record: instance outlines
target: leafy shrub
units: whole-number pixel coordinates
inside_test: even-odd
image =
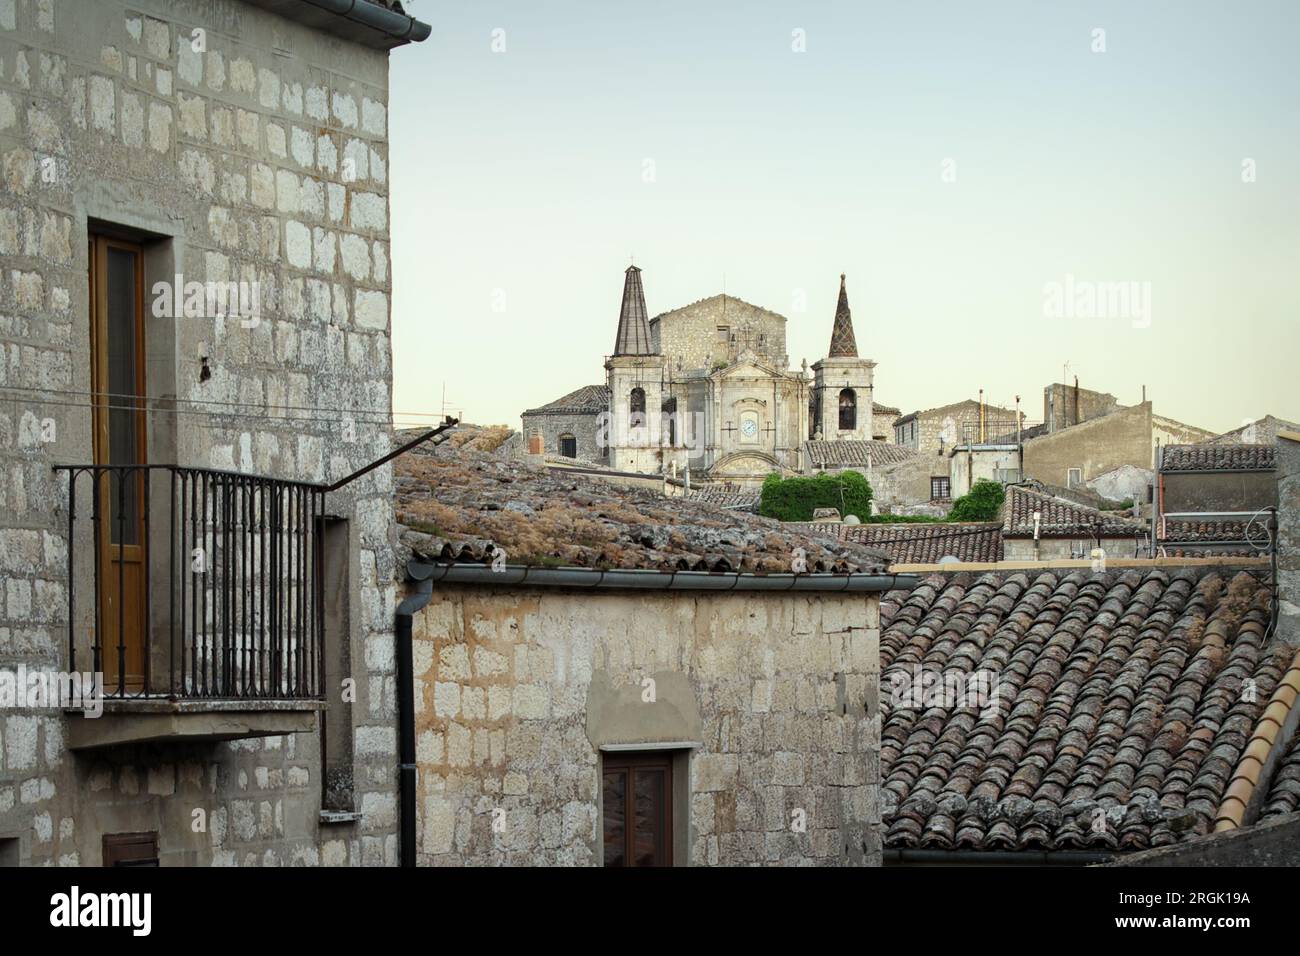
[[[760,514],[784,521],[811,521],[815,508],[837,508],[842,516],[853,514],[863,521],[870,521],[872,490],[864,475],[854,471],[843,471],[838,473],[823,472],[814,476],[785,478],[774,472],[765,479],[761,493]]]
[[[1001,483],[985,479],[979,479],[975,483],[970,492],[954,501],[948,516],[948,521],[990,521],[997,518],[1005,499],[1005,492]]]

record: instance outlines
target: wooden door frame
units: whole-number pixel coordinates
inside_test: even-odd
[[[129,399],[109,392],[108,347],[108,282],[107,261],[109,249],[121,249],[135,255],[134,283],[135,365],[134,399],[137,464],[148,463],[148,421],[144,405],[146,393],[146,356],[144,310],[144,250],[141,244],[93,233],[88,236],[88,273],[90,329],[90,362],[92,403],[92,448],[94,464],[108,464],[111,453],[109,425],[111,407]],[[106,693],[118,685],[117,638],[127,648],[126,687],[143,689],[148,669],[145,653],[145,630],[149,625],[149,608],[144,604],[145,580],[148,573],[148,543],[146,533],[145,486],[150,474],[144,469],[137,472],[133,490],[136,500],[136,544],[113,543],[111,485],[109,472],[98,478],[100,550],[96,558],[101,591],[100,600],[101,610],[119,577],[114,566],[125,561],[139,565],[140,580],[136,597],[138,610],[136,627],[124,613],[128,631],[124,638],[112,631],[106,614],[101,613],[100,641]],[[137,651],[141,662],[140,673],[133,673],[132,651]],[[110,653],[116,665],[109,669]],[[111,633],[116,638],[110,645],[108,638]]]

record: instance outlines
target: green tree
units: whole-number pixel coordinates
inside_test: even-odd
[[[948,515],[948,521],[990,521],[997,518],[1005,500],[1005,491],[1001,483],[986,479],[978,479],[969,493],[958,498],[953,504]]]
[[[871,512],[872,489],[864,475],[854,471],[844,471],[837,473],[822,472],[814,476],[785,478],[774,472],[765,479],[761,493],[760,514],[784,521],[810,521],[816,508],[837,508],[842,516],[855,515],[864,522],[870,520]]]

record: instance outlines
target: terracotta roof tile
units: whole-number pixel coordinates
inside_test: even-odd
[[[1261,809],[1261,819],[1292,813],[1300,809],[1300,733],[1292,737],[1287,751],[1274,773],[1269,791]]]
[[[404,534],[405,545],[433,560],[489,561],[498,546],[506,551],[508,563],[590,567],[736,571],[758,573],[789,573],[795,548],[803,548],[809,572],[880,572],[889,565],[889,556],[859,543],[799,533],[775,520],[680,497],[667,498],[655,491],[621,488],[601,480],[563,470],[531,466],[519,460],[474,450],[470,427],[439,445],[421,446],[393,461],[398,521],[417,535]]]
[[[1249,573],[1218,569],[1149,569],[1103,572],[1052,570],[928,575],[915,590],[887,593],[881,607],[881,719],[882,803],[886,845],[893,847],[1008,849],[1108,848],[1133,849],[1167,844],[1208,831],[1240,755],[1290,655],[1262,649],[1270,589]],[[927,686],[921,674],[937,675],[947,697],[912,690]],[[972,674],[987,679],[983,695],[971,694]],[[1247,677],[1257,681],[1253,697],[1238,692]]]
[[[1008,486],[1004,512],[1004,534],[1010,537],[1032,536],[1034,530],[1033,515],[1036,510],[1041,514],[1040,537],[1069,536],[1090,536],[1099,524],[1104,535],[1129,535],[1146,533],[1147,525],[1041,492],[1018,486]]]
[[[812,467],[868,466],[868,455],[872,467],[879,467],[913,459],[918,455],[914,450],[889,442],[873,440],[809,440],[804,443],[805,452]]]
[[[524,411],[523,415],[550,414],[567,414],[599,412],[609,410],[609,388],[605,385],[589,385],[578,389],[544,405]]]
[[[1161,472],[1188,471],[1269,471],[1274,468],[1275,456],[1275,446],[1271,444],[1233,444],[1202,443],[1182,445],[1168,445],[1162,451]]]
[[[950,556],[964,562],[993,562],[1003,560],[1002,527],[996,524],[964,523],[931,523],[917,522],[893,524],[829,525],[838,529],[841,540],[856,541],[888,554],[897,564],[936,564],[942,558]]]
[[[685,494],[688,499],[707,502],[723,508],[749,512],[757,514],[762,494],[757,492],[731,490],[723,488],[706,487],[702,488],[693,488]]]

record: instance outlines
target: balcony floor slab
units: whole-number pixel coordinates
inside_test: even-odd
[[[103,713],[95,718],[79,710],[69,711],[68,748],[78,750],[144,743],[199,743],[313,732],[317,726],[317,714],[325,708],[324,702],[313,700],[177,700],[165,698],[136,698],[121,700],[105,700]]]

